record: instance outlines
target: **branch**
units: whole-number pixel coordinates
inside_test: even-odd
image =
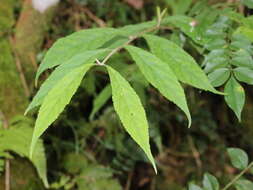
[[[244,174],[252,167],[253,167],[253,162],[251,162],[248,166],[247,168],[246,168],[240,173],[229,183],[221,190],[226,190],[230,187]]]
[[[155,26],[153,27],[143,31],[139,33],[134,36],[129,36],[129,40],[127,42],[120,46],[112,50],[105,58],[101,63],[101,65],[104,65],[113,55],[121,50],[127,45],[128,45],[134,41],[135,40],[139,38],[143,35],[147,33],[155,31],[160,29],[160,22]]]

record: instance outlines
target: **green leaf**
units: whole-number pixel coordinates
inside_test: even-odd
[[[56,41],[53,45],[47,52],[43,60],[38,69],[36,76],[36,82],[40,75],[46,70],[54,67],[64,63],[70,59],[74,56],[78,54],[84,53],[84,52],[101,48],[113,48],[122,44],[129,40],[127,36],[133,35],[139,32],[156,25],[156,21],[148,21],[150,22],[145,22],[138,24],[133,25],[129,25],[116,29],[112,28],[108,28],[88,29],[76,32],[70,35],[60,39]]]
[[[251,69],[249,69],[245,67],[239,67],[233,70],[233,71],[235,75],[235,76],[239,81],[244,82],[248,84],[251,84],[252,86],[253,82],[253,70]]]
[[[251,9],[253,8],[253,0],[242,0],[242,3],[246,6]]]
[[[209,40],[208,38],[205,38],[205,36],[203,36],[201,31],[204,31],[204,29],[197,26],[193,27],[192,28],[191,23],[195,22],[195,23],[199,22],[194,19],[193,18],[181,15],[174,15],[176,16],[172,16],[167,19],[168,25],[173,25],[176,27],[177,27],[184,33],[188,36],[195,42],[202,45],[206,44]]]
[[[1,154],[1,152],[10,151],[12,151],[23,157],[24,156],[28,158],[29,158],[29,147],[31,140],[33,131],[31,127],[29,126],[11,126],[8,130],[2,129],[0,129],[0,157],[5,157],[5,155]],[[48,187],[47,175],[46,160],[46,156],[44,150],[43,142],[40,139],[36,145],[34,152],[34,156],[31,160],[31,161],[34,165],[37,171],[45,186],[46,187]]]
[[[251,181],[243,179],[238,180],[235,184],[235,186],[237,190],[252,190],[253,188],[253,183]]]
[[[122,188],[119,183],[118,180],[112,178],[112,176],[113,174],[111,169],[110,168],[106,168],[102,166],[98,165],[89,165],[83,169],[80,175],[76,177],[77,187],[78,185],[78,190],[122,190]]]
[[[233,76],[231,76],[231,77],[227,83],[226,83],[224,91],[226,93],[225,98],[225,100],[229,107],[233,110],[237,117],[240,122],[241,120],[241,114],[245,101],[245,93],[243,87],[237,82]]]
[[[223,39],[216,39],[212,41],[211,42],[206,44],[205,47],[206,49],[211,50],[219,49],[225,47],[226,43],[227,42]]]
[[[233,34],[232,39],[232,41],[229,48],[232,50],[236,50],[237,51],[242,49],[247,51],[250,54],[252,54],[253,50],[252,42],[244,35],[242,34]]]
[[[137,143],[143,150],[152,164],[157,173],[156,165],[155,167],[155,162],[150,149],[149,138],[148,123],[146,118],[146,114],[144,109],[139,98],[128,82],[116,71],[112,67],[107,66],[107,70],[108,70],[111,82],[113,103],[115,110],[117,113],[126,130],[130,135]]]
[[[49,126],[51,124],[56,120],[60,113],[64,110],[65,106],[69,103],[71,99],[81,82],[85,74],[90,68],[93,64],[84,64],[72,70],[56,83],[53,88],[49,91],[44,100],[41,107],[40,108],[38,116],[35,125],[30,151],[30,156],[31,158],[35,147],[35,145],[38,139]]]
[[[240,67],[247,67],[253,69],[253,61],[252,57],[248,51],[241,49],[237,51],[233,54],[233,56],[231,62],[232,65]]]
[[[248,38],[252,43],[253,41],[253,29],[248,27],[242,26],[240,28],[239,26],[235,32],[237,34],[242,34]],[[250,24],[252,25],[251,22]]]
[[[193,184],[189,184],[188,190],[202,190],[202,188],[197,185]]]
[[[227,151],[232,164],[235,168],[243,170],[244,169],[248,166],[248,156],[245,151],[241,150],[243,149],[235,148],[228,148]]]
[[[92,111],[91,112],[90,116],[89,117],[91,121],[94,117],[94,116],[101,108],[108,100],[111,96],[112,92],[111,91],[111,87],[112,86],[108,85],[98,94],[98,96],[94,98]]]
[[[184,111],[189,121],[189,127],[191,124],[191,117],[188,108],[183,88],[181,86],[169,65],[162,61],[154,55],[146,51],[136,47],[132,46],[127,46],[126,48],[131,55],[134,60],[147,80],[163,94],[166,98],[174,103]]]
[[[207,172],[204,176],[203,182],[204,190],[219,190],[219,183],[215,176],[212,175],[208,173]]]
[[[98,57],[102,54],[108,51],[109,50],[103,49],[100,50],[86,51],[85,53],[81,53],[74,56],[64,63],[59,66],[55,70],[42,85],[30,104],[26,110],[25,113],[26,114],[32,109],[36,107],[37,106],[41,105],[48,93],[54,86],[57,82],[61,80],[73,70],[79,67],[81,66],[79,65],[93,63],[97,57]]]
[[[209,73],[215,70],[216,69],[227,67],[229,63],[229,58],[228,54],[225,49],[216,49],[218,50],[213,50],[207,55],[205,57],[204,63],[205,67],[204,69],[206,73]]]
[[[85,156],[81,154],[77,154],[76,152],[72,153],[73,152],[65,154],[62,163],[62,164],[65,170],[69,173],[74,175],[80,173],[80,171],[88,167],[89,163],[88,165],[88,160]]]
[[[188,10],[192,3],[192,0],[181,0],[177,1],[165,0],[166,3],[170,6],[171,6],[173,13],[173,15],[180,15],[178,14],[183,15],[187,10],[188,12]]]
[[[94,50],[101,47],[107,42],[112,39],[119,34],[118,30],[111,28],[99,28],[97,29],[91,29],[79,31],[72,34],[66,37],[60,39],[56,41],[53,45],[47,52],[44,59],[43,60],[38,69],[36,76],[36,81],[37,81],[41,73],[50,68],[57,66],[66,62],[74,56],[78,54],[84,53],[86,51],[90,50]]]
[[[146,35],[144,36],[147,41],[152,52],[153,53],[171,68],[174,73],[178,79],[179,80],[185,83],[193,86],[197,88],[210,91],[216,93],[220,94],[220,92],[216,91],[211,84],[208,79],[208,78],[204,72],[195,61],[192,57],[181,48],[174,43],[168,40],[155,36],[150,35]]]
[[[208,74],[208,77],[211,83],[214,87],[218,87],[222,85],[227,81],[230,76],[230,70],[226,68],[219,68],[221,69],[216,69],[216,70]]]

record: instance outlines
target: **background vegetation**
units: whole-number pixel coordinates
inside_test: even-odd
[[[252,58],[252,34],[253,20],[251,16],[252,1],[192,0],[87,0],[63,0],[42,13],[34,9],[31,0],[1,0],[0,5],[0,170],[0,189],[4,189],[6,180],[6,163],[10,164],[10,189],[27,190],[31,189],[38,190],[48,188],[52,189],[107,190],[182,190],[187,189],[190,183],[201,184],[205,172],[210,173],[218,178],[222,188],[239,173],[241,168],[231,164],[227,151],[227,147],[234,147],[241,148],[247,152],[250,160],[253,160],[253,144],[252,140],[253,132],[253,92],[249,84],[253,84],[253,76],[250,71],[246,78],[240,75],[239,80],[246,93],[246,102],[241,115],[240,107],[234,110],[231,101],[228,107],[223,96],[213,94],[195,89],[186,85],[184,87],[192,117],[192,127],[187,129],[187,118],[174,104],[168,101],[152,87],[148,85],[136,66],[132,64],[129,54],[124,51],[112,57],[108,64],[120,71],[123,76],[128,79],[140,97],[146,111],[150,128],[151,147],[158,169],[158,175],[156,175],[143,152],[124,130],[113,108],[110,96],[109,79],[104,70],[94,69],[86,75],[80,87],[65,110],[43,136],[36,148],[34,159],[29,159],[29,148],[32,131],[37,114],[36,110],[26,116],[22,116],[29,103],[38,90],[35,86],[34,81],[37,69],[46,52],[56,40],[79,30],[98,27],[119,27],[156,19],[156,7],[167,8],[167,15],[184,15],[193,18],[184,25],[177,23],[167,26],[158,34],[174,42],[187,51],[204,69],[213,85],[222,91],[228,78],[224,72],[218,76],[209,75],[216,69],[224,68],[228,63],[238,67],[247,67],[251,71],[253,63]],[[38,86],[48,77],[51,71],[46,71],[40,79]],[[134,44],[147,49],[146,43],[142,40],[137,40]],[[243,38],[236,37],[234,33],[242,33],[247,37]],[[248,172],[245,177],[252,181],[252,173]],[[214,37],[207,36],[206,31],[215,33]],[[240,190],[247,189],[239,184],[235,188]],[[235,98],[233,102],[243,101],[245,98]],[[204,190],[219,190],[215,186]],[[198,25],[199,31],[190,33]],[[191,190],[198,190],[197,187],[190,186]],[[215,55],[214,50],[223,51]],[[201,34],[202,39],[198,39],[197,34]],[[237,117],[229,107],[231,105]],[[245,27],[250,30],[245,33]],[[211,39],[207,43],[206,38]]]

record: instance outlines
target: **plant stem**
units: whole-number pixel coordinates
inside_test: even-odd
[[[105,58],[100,64],[103,65],[107,62],[110,58],[111,57],[116,53],[120,51],[122,49],[127,45],[134,41],[135,40],[139,38],[143,35],[147,33],[155,31],[160,29],[160,25],[161,21],[158,21],[157,25],[153,27],[147,29],[139,33],[134,36],[129,36],[129,40],[122,45],[112,50]]]
[[[241,172],[229,183],[221,190],[226,190],[230,187],[244,174],[252,167],[253,167],[253,162],[251,162],[248,166],[247,168],[246,168]]]

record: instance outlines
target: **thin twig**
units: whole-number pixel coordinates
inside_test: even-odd
[[[98,24],[98,26],[102,27],[106,27],[106,23],[101,19],[99,18],[94,14],[86,7],[82,7],[82,10],[86,13],[89,18]]]
[[[36,62],[36,58],[34,54],[35,53],[30,53],[29,55],[33,68],[34,66],[35,71],[39,70],[38,69],[38,66]]]
[[[221,190],[226,190],[230,187],[244,174],[252,167],[253,167],[253,162],[251,162],[248,166],[247,168],[246,168],[241,172],[229,183]]]
[[[9,159],[6,158],[5,161],[5,190],[10,190],[10,163]],[[3,127],[6,131],[8,128],[8,122],[5,116],[1,110],[0,111],[0,120],[4,121],[3,122]]]
[[[201,173],[202,163],[200,159],[200,154],[195,146],[193,141],[191,137],[189,135],[188,137],[188,141],[193,154],[193,156],[195,159],[196,164],[198,168],[199,173]]]
[[[129,171],[127,182],[125,188],[125,190],[129,190],[131,186],[131,183],[133,176],[134,173],[131,171],[130,173]]]
[[[130,36],[128,41],[126,42],[122,45],[112,50],[105,58],[101,63],[101,65],[104,65],[110,58],[111,57],[116,53],[123,49],[124,47],[140,37],[145,34],[151,32],[155,31],[160,29],[160,23],[159,21],[157,25],[153,27],[143,31],[134,36]]]

